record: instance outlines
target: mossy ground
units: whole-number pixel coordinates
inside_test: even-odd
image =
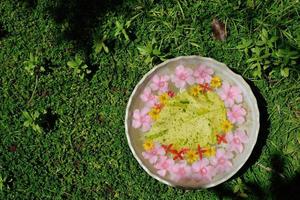
[[[270,34],[277,34],[284,45],[293,45],[294,34],[299,28],[299,1],[293,0],[271,1],[170,1],[142,0],[136,1],[64,0],[1,0],[0,5],[0,188],[0,199],[197,199],[237,198],[243,195],[238,185],[253,199],[272,198],[287,199],[288,195],[296,195],[296,189],[299,184],[300,161],[299,136],[300,129],[299,116],[300,105],[299,66],[291,69],[289,78],[253,78],[251,70],[247,65],[244,53],[235,48],[243,39],[256,38],[262,28],[270,29]],[[257,145],[249,161],[239,173],[230,180],[218,187],[205,190],[187,191],[170,187],[160,183],[144,172],[132,155],[127,144],[123,123],[126,104],[133,88],[144,74],[162,59],[172,58],[181,55],[200,55],[210,57],[225,63],[232,69],[248,80],[257,96],[261,113],[261,130]],[[223,42],[212,39],[211,24],[213,17],[217,17],[227,25],[229,32],[227,40]],[[92,72],[81,80],[66,63],[74,60],[75,54],[79,54]],[[39,58],[39,64],[45,68],[45,72],[37,72],[32,76],[25,70],[23,62],[29,59],[30,52]],[[24,111],[31,114],[37,111],[42,114],[31,124],[41,126],[42,133],[24,125]],[[100,49],[102,38],[106,35],[104,42],[109,52]],[[148,44],[148,54],[143,51]]]

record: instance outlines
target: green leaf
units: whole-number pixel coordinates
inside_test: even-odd
[[[75,57],[75,61],[77,64],[77,66],[80,66],[83,62],[79,54],[76,54]]]
[[[29,127],[31,123],[28,119],[27,121],[25,121],[23,125],[26,127]]]
[[[104,41],[102,44],[103,48],[106,53],[109,53],[109,49],[108,48],[105,44]]]
[[[39,133],[42,133],[42,130],[40,126],[35,124],[32,125],[33,130],[34,130]]]
[[[31,120],[32,119],[30,115],[27,111],[23,111],[22,113],[24,117],[28,120]]]
[[[67,65],[72,68],[77,68],[78,66],[77,67],[77,62],[73,61],[69,61],[68,60]]]
[[[259,66],[254,72],[253,70],[253,75],[254,77],[258,77],[261,78],[262,72],[261,74],[261,69]]]
[[[153,54],[157,56],[161,54],[160,50],[158,49],[154,49],[153,52]]]
[[[3,180],[1,174],[0,176],[0,191],[4,190],[3,189]]]
[[[35,111],[32,117],[34,120],[38,118],[40,114],[38,111]]]
[[[152,62],[152,58],[149,56],[145,59],[145,63],[151,63]]]
[[[281,75],[286,78],[287,77],[289,76],[289,68],[285,67],[287,68],[282,68],[280,71]]]
[[[102,46],[103,43],[96,43],[94,46],[95,52],[96,54],[100,53],[103,47],[103,44]]]
[[[236,184],[233,189],[233,192],[236,193],[240,190],[240,189],[238,184]]]
[[[295,152],[296,150],[297,152],[298,146],[292,142],[289,142],[285,148],[283,150],[284,154],[291,154]]]
[[[142,47],[137,47],[141,55],[149,55],[150,54],[146,48]]]

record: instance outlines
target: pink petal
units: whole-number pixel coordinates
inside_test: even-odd
[[[146,132],[146,131],[150,130],[151,126],[151,124],[149,123],[143,123],[142,128],[142,132]]]
[[[238,124],[242,124],[245,120],[244,117],[238,117],[236,121],[237,121]]]
[[[159,89],[158,85],[155,83],[151,83],[150,86],[151,87],[153,91],[155,91]]]
[[[145,116],[149,111],[149,108],[145,107],[141,110],[141,113],[140,111],[141,116]]]
[[[132,122],[132,126],[135,128],[139,128],[141,126],[141,122],[137,120],[133,120]]]
[[[167,82],[170,78],[168,75],[164,75],[161,77],[161,81]]]
[[[158,170],[157,172],[160,176],[164,177],[166,175],[167,171],[168,170],[160,169],[162,170]]]
[[[199,161],[192,164],[192,169],[194,172],[198,172],[199,171],[201,167],[201,163]]]
[[[140,111],[137,109],[135,109],[133,113],[133,118],[138,119],[140,118]]]
[[[243,100],[243,96],[239,94],[239,95],[236,96],[235,99],[237,103],[241,103]]]
[[[243,145],[241,144],[237,146],[237,148],[240,154],[243,150]]]
[[[160,81],[160,79],[158,75],[154,75],[152,79],[153,83],[158,84]]]
[[[142,155],[145,159],[149,159],[150,158],[150,154],[146,152],[142,152]]]
[[[229,83],[225,82],[224,82],[222,86],[222,90],[226,93],[229,91],[230,87]]]
[[[150,163],[153,164],[157,162],[158,158],[157,156],[152,156],[149,160]]]

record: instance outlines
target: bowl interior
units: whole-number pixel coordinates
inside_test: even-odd
[[[225,64],[218,62],[212,59],[198,56],[186,56],[169,60],[155,67],[145,75],[135,88],[129,100],[126,111],[125,124],[127,138],[131,151],[139,163],[148,174],[160,181],[166,184],[173,186],[187,188],[206,188],[215,186],[227,180],[235,174],[244,164],[249,157],[253,149],[257,139],[259,128],[259,112],[257,102],[255,97],[253,94],[251,89],[244,79],[230,70]],[[146,160],[142,157],[143,145],[141,134],[137,129],[135,129],[131,126],[132,120],[132,115],[134,110],[142,107],[143,105],[139,97],[141,93],[154,75],[157,74],[169,74],[173,73],[176,67],[181,64],[187,67],[194,69],[200,64],[204,64],[210,67],[214,70],[216,75],[220,76],[222,80],[234,85],[239,86],[242,91],[244,99],[244,107],[246,108],[247,112],[246,122],[239,128],[245,129],[249,137],[249,141],[245,146],[244,151],[236,156],[233,160],[233,166],[231,171],[215,176],[211,182],[207,183],[192,180],[175,182],[171,180],[167,177],[163,178],[159,176],[153,166]]]

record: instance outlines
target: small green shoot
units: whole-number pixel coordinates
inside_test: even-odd
[[[128,43],[129,39],[130,40],[128,35],[127,32],[127,28],[128,30],[131,24],[131,21],[130,20],[125,22],[125,24],[120,21],[117,20],[115,23],[116,27],[115,28],[115,32],[114,36],[118,38],[120,40],[122,40],[122,35]]]
[[[98,40],[95,41],[93,47],[95,55],[98,54],[99,54],[103,49],[105,53],[109,53],[109,50],[105,43],[106,38],[106,34],[102,39]]]
[[[23,62],[23,63],[25,67],[25,69],[32,77],[36,71],[40,72],[44,72],[45,70],[46,69],[42,66],[39,66],[40,64],[38,57],[33,55],[34,54],[30,53],[29,60]]]
[[[237,49],[243,51],[246,57],[246,62],[249,67],[252,71],[254,77],[258,77],[261,78],[263,74],[267,76],[271,76],[275,73],[279,72],[281,76],[285,78],[289,76],[290,67],[296,65],[296,61],[300,56],[299,52],[295,51],[291,51],[288,47],[284,49],[280,49],[277,47],[279,42],[278,37],[274,35],[271,36],[266,29],[262,29],[261,33],[260,33],[258,38],[254,40],[248,39],[250,40],[242,39],[242,43],[237,46]]]
[[[89,70],[87,65],[85,64],[84,63],[82,59],[79,54],[76,54],[75,57],[75,59],[67,62],[67,65],[74,70],[73,73],[75,75],[79,75],[80,79],[84,79],[84,78],[86,75],[91,73],[91,70]]]
[[[247,187],[242,181],[241,178],[237,178],[237,181],[236,179],[235,184],[233,188],[233,192],[239,197],[244,198],[248,198],[248,195],[244,192],[249,189]]]
[[[161,56],[161,53],[158,47],[157,47],[155,38],[153,38],[152,41],[147,43],[146,46],[142,47],[138,47],[138,49],[141,55],[145,57],[145,63],[148,64],[152,63],[154,58],[157,57],[161,60],[164,60],[163,56]]]
[[[33,112],[35,113],[30,113],[27,111],[25,111],[22,113],[24,118],[25,118],[24,124],[23,125],[28,128],[31,127],[35,132],[42,133],[42,129],[37,123],[38,119],[40,115],[41,114],[37,111]]]

